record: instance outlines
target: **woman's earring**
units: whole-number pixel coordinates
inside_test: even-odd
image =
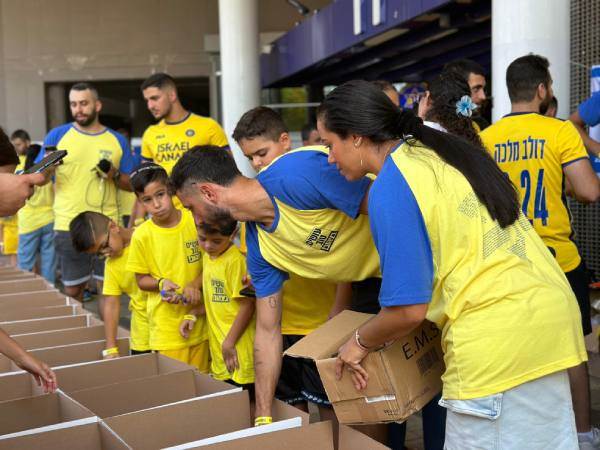
[[[362,151],[363,150],[359,150],[360,162],[361,169],[363,166]]]

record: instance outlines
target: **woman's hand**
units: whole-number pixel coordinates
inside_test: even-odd
[[[341,379],[345,370],[351,374],[354,386],[358,390],[366,389],[368,378],[368,374],[364,368],[360,365],[361,361],[366,357],[369,352],[361,348],[356,342],[354,333],[352,336],[339,350],[335,368],[337,381]]]

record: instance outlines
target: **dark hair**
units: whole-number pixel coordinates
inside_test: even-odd
[[[71,240],[76,251],[81,252],[87,252],[96,245],[97,238],[107,231],[111,219],[101,213],[89,211],[85,211],[77,215],[70,223],[69,228]]]
[[[19,164],[19,159],[15,149],[13,145],[8,137],[2,128],[0,128],[0,166],[15,166]]]
[[[277,142],[282,134],[289,131],[280,115],[272,109],[264,106],[259,106],[248,111],[242,115],[235,128],[232,135],[235,141],[239,143],[243,139],[253,139],[257,137],[262,137]]]
[[[16,129],[11,135],[10,139],[12,140],[16,139],[20,139],[24,141],[32,141],[28,132],[22,129]]]
[[[477,75],[486,76],[485,69],[479,64],[474,61],[467,59],[459,59],[451,62],[445,65],[443,69],[444,72],[454,72],[458,74],[465,82],[468,82],[469,76],[472,73]]]
[[[241,175],[233,157],[229,152],[220,147],[214,146],[195,146],[184,154],[174,167],[170,177],[170,187],[172,193],[182,190],[190,182],[207,182],[217,184],[223,186],[227,186],[231,184],[235,178]]]
[[[310,137],[310,135],[313,130],[317,130],[317,127],[315,122],[309,122],[302,127],[301,132],[301,138],[303,141],[307,141]]]
[[[28,169],[35,164],[35,160],[38,156],[39,154],[42,150],[42,146],[38,144],[31,144],[28,149],[26,155],[25,163],[24,166],[24,170]]]
[[[130,183],[134,192],[141,195],[144,191],[147,185],[153,182],[158,182],[168,186],[168,175],[164,168],[152,162],[144,162],[135,170],[130,175]]]
[[[73,91],[81,91],[90,90],[94,95],[97,99],[99,96],[97,88],[91,83],[89,82],[80,82],[73,85],[70,90]]]
[[[448,71],[441,73],[429,83],[429,88],[432,104],[431,108],[427,114],[427,119],[437,122],[441,125],[450,133],[464,138],[473,144],[479,147],[483,147],[482,142],[477,132],[473,126],[472,118],[457,114],[456,109],[456,104],[464,96],[470,97],[470,91],[468,83],[456,72]]]
[[[549,69],[549,60],[542,56],[533,54],[531,54],[515,59],[508,67],[506,73],[506,80],[509,96],[512,103],[532,101],[535,96],[538,86],[543,83],[547,88],[551,80]]]
[[[223,236],[231,236],[236,230],[238,222],[231,218],[219,218],[217,222],[213,223],[203,222],[198,224],[197,228],[203,231],[207,234],[219,234]]]
[[[554,95],[550,100],[547,105],[543,104],[540,105],[540,113],[541,115],[545,115],[550,108],[558,109],[558,101],[557,99]]]
[[[176,89],[176,84],[174,79],[169,75],[165,73],[159,72],[161,73],[156,73],[148,77],[141,85],[141,90],[143,91],[148,88],[155,87],[161,89],[168,87]]]
[[[410,145],[412,140],[416,139],[434,151],[442,160],[462,173],[470,184],[478,198],[487,209],[491,217],[499,222],[503,228],[511,224],[518,218],[520,209],[519,202],[515,188],[487,152],[483,148],[474,146],[461,137],[438,131],[424,125],[421,120],[411,112],[401,110],[390,102],[385,94],[367,81],[354,80],[346,83],[333,90],[324,100],[318,109],[317,115],[327,129],[346,139],[351,133],[367,137],[378,144],[403,137]]]
[[[374,80],[372,82],[374,86],[383,91],[392,91],[397,92],[395,86],[394,88],[393,84],[386,80]]]

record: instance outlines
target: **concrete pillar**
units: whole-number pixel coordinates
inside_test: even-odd
[[[553,80],[553,89],[559,105],[558,117],[567,118],[569,114],[570,82],[570,0],[492,0],[492,70],[494,106],[491,119],[495,121],[510,112],[510,102],[506,86],[506,69],[513,60],[530,52],[546,57],[550,62],[550,70]]]
[[[211,72],[209,76],[209,95],[210,113],[210,117],[219,122],[222,123],[221,108],[221,99],[219,94],[220,90],[219,88],[221,75],[219,59],[219,54],[210,54]]]
[[[255,174],[248,161],[231,137],[233,131],[237,122],[243,113],[252,108],[259,106],[260,100],[259,32],[258,27],[258,0],[219,0],[219,28],[221,71],[221,90],[222,124],[228,137],[232,151],[239,169],[244,175],[251,176]]]
[[[61,83],[53,83],[48,87],[47,94],[48,105],[47,109],[48,113],[48,130],[65,123],[72,118],[67,118],[66,111],[67,104],[66,103],[66,92],[65,85]]]

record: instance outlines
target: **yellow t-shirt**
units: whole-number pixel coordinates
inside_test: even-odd
[[[201,275],[202,269],[202,254],[197,241],[197,233],[193,218],[189,211],[181,211],[181,220],[175,227],[169,228],[160,227],[151,220],[146,221],[135,230],[132,237],[126,270],[141,274],[149,274],[155,279],[166,278],[179,285],[181,289]],[[204,316],[199,318],[189,338],[185,339],[179,334],[179,326],[185,314],[189,313],[192,306],[180,304],[170,304],[161,300],[160,292],[147,292],[147,307],[150,330],[150,346],[152,350],[174,350],[195,345],[208,339]]]
[[[507,115],[483,131],[480,135],[485,146],[503,171],[508,175],[520,194],[523,212],[555,257],[564,272],[573,271],[580,263],[581,259],[575,244],[571,239],[573,234],[569,213],[563,191],[564,176],[562,168],[580,159],[588,158],[582,139],[572,123],[534,113]]]
[[[222,344],[235,320],[240,309],[239,301],[255,301],[249,298],[240,299],[239,291],[243,288],[242,279],[246,272],[246,263],[243,255],[238,248],[233,245],[216,259],[211,259],[208,254],[203,253],[203,294],[209,333],[209,341],[211,357],[211,373],[214,378],[221,380],[231,379],[240,384],[254,383],[253,352],[255,329],[255,322],[253,318],[235,345],[240,367],[231,374],[227,371],[222,355]]]
[[[87,210],[101,213],[111,218],[116,223],[120,223],[117,199],[117,190],[113,181],[98,177],[93,171],[101,159],[107,159],[111,161],[112,165],[124,173],[130,173],[133,167],[133,161],[127,141],[123,136],[109,128],[97,134],[87,134],[77,129],[71,122],[50,131],[44,141],[44,147],[53,146],[60,150],[67,150],[68,154],[63,160],[62,164],[57,167],[55,177],[55,196],[54,200],[55,230],[68,231],[70,222],[79,213]],[[36,161],[43,157],[42,151]]]
[[[449,399],[470,399],[498,393],[543,376],[578,365],[587,359],[578,304],[564,274],[524,215],[512,225],[502,229],[479,201],[469,183],[460,172],[447,164],[430,149],[402,144],[386,161],[370,191],[369,212],[374,230],[389,229],[389,234],[377,236],[380,255],[389,263],[384,267],[382,291],[391,293],[406,304],[415,303],[412,298],[403,299],[402,295],[414,285],[410,271],[402,268],[415,262],[401,261],[392,273],[394,249],[406,247],[402,240],[417,240],[417,236],[395,236],[393,231],[411,221],[425,225],[427,239],[419,241],[419,246],[428,245],[432,279],[424,298],[430,299],[427,315],[442,331],[442,345],[446,369],[443,375],[443,397]],[[421,218],[403,217],[409,207],[407,199],[414,196]],[[399,198],[398,205],[390,204],[390,199]]]
[[[33,232],[53,222],[54,218],[53,206],[54,200],[54,189],[51,182],[43,186],[35,186],[33,195],[26,202],[25,206],[18,211],[18,234],[25,234]],[[17,173],[23,170],[26,156],[19,156],[20,163],[17,169]]]
[[[176,123],[168,123],[163,119],[157,124],[150,126],[143,134],[142,140],[141,157],[150,159],[162,167],[170,174],[173,168],[182,155],[194,146],[209,145],[224,147],[228,146],[227,138],[221,126],[212,118],[200,116],[190,112],[185,119]]]
[[[150,350],[149,343],[149,338],[148,317],[146,309],[147,303],[146,299],[147,293],[139,289],[133,272],[126,270],[126,266],[128,261],[130,247],[127,245],[119,256],[107,259],[105,266],[105,272],[103,286],[103,295],[120,297],[122,294],[126,294],[130,299],[129,304],[129,309],[132,313],[131,342],[131,347],[133,350],[142,351]],[[137,317],[133,321],[133,315]]]
[[[288,279],[283,286],[282,323],[282,334],[287,335],[306,335],[313,331],[327,321],[332,306],[335,300],[336,290],[336,283],[325,280],[307,279],[290,273]]]

